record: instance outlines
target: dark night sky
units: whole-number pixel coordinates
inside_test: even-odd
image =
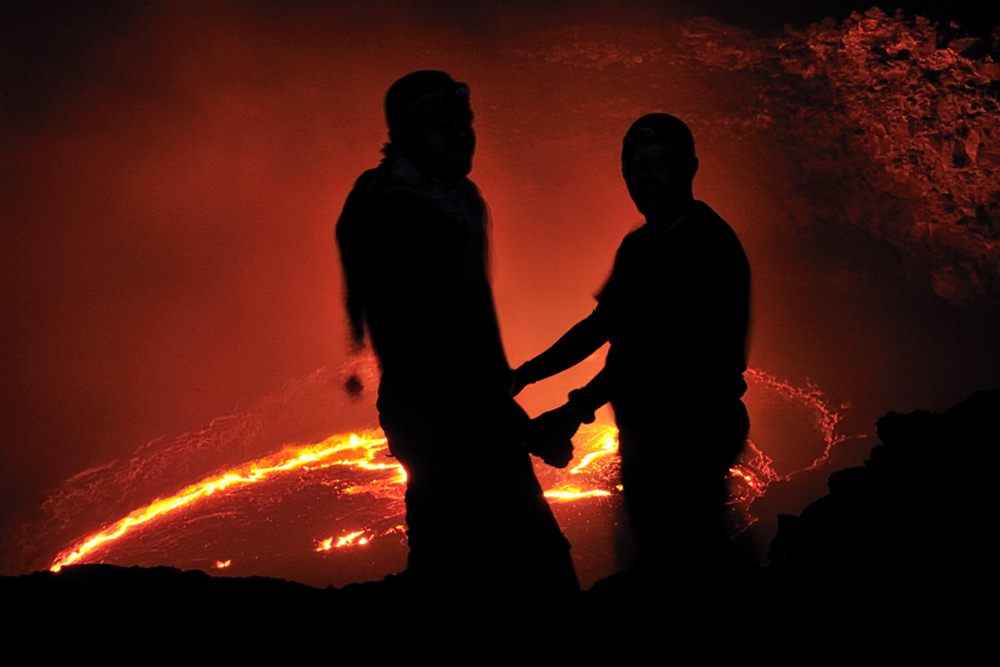
[[[380,109],[385,89],[399,76],[419,68],[444,69],[471,84],[479,142],[473,177],[483,190],[494,219],[494,284],[508,353],[514,365],[535,354],[589,310],[622,236],[639,221],[617,172],[618,141],[632,119],[655,108],[700,110],[708,119],[727,94],[682,73],[657,70],[658,89],[539,56],[551,44],[591,49],[597,34],[639,51],[649,35],[705,13],[725,24],[761,31],[845,16],[866,3],[771,3],[748,10],[743,3],[627,3],[609,10],[578,3],[463,3],[100,3],[3,3],[0,13],[0,305],[3,321],[0,444],[0,531],[33,516],[48,492],[73,473],[125,456],[155,437],[201,429],[214,418],[243,410],[321,367],[342,368],[346,358],[339,269],[331,232],[345,197],[358,174],[376,164],[385,133]],[[994,350],[997,308],[959,309],[934,294],[927,284],[907,279],[899,251],[856,230],[810,229],[784,223],[782,169],[766,162],[765,144],[731,144],[718,132],[699,144],[703,164],[695,192],[727,218],[742,238],[756,270],[753,366],[800,381],[809,377],[838,401],[851,401],[854,432],[870,431],[878,414],[924,408],[939,410],[1000,379],[1000,359]],[[974,3],[911,3],[908,8],[936,19],[960,20],[981,34],[997,23],[997,9]],[[374,422],[371,401],[333,414],[304,416],[310,430],[346,430]],[[536,413],[559,398],[538,391],[524,398]]]

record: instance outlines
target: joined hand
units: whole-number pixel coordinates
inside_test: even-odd
[[[565,468],[573,458],[573,447],[571,439],[578,429],[582,421],[576,411],[571,405],[567,404],[561,407],[538,416],[530,423],[527,441],[529,452],[541,458],[548,464],[558,468]]]

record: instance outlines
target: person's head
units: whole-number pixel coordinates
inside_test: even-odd
[[[640,212],[648,218],[663,214],[693,199],[692,182],[698,167],[698,161],[695,152],[693,136],[689,129],[681,120],[666,114],[657,113],[644,116],[634,122],[624,137],[622,152],[622,172],[630,195]]]
[[[385,108],[392,147],[428,175],[449,179],[464,177],[470,172],[475,145],[475,137],[472,127],[473,116],[469,102],[469,90],[467,85],[454,81],[447,73],[430,70],[422,70],[404,76],[391,86],[385,99]]]

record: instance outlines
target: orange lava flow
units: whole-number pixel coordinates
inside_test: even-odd
[[[840,414],[833,409],[823,397],[822,391],[817,387],[807,380],[807,386],[803,388],[793,386],[786,381],[779,380],[774,376],[757,369],[747,369],[746,374],[748,379],[762,383],[785,398],[797,401],[815,414],[818,427],[824,439],[825,447],[823,454],[815,460],[807,469],[813,469],[826,462],[833,447],[837,444],[844,441],[847,437],[836,434],[836,427],[841,418]]]
[[[362,535],[364,531],[357,531],[339,539],[336,545],[338,548],[349,545],[353,543],[355,539]],[[358,544],[364,544],[368,542],[367,538],[361,538],[358,542]]]
[[[377,431],[360,434],[336,435],[318,444],[288,448],[278,454],[248,463],[221,474],[190,485],[172,497],[158,500],[146,507],[139,509],[100,532],[86,538],[78,545],[59,554],[50,566],[50,571],[57,572],[63,567],[78,561],[99,546],[118,539],[135,528],[157,517],[174,512],[218,491],[232,487],[257,483],[276,473],[292,470],[306,470],[333,465],[345,465],[370,469],[396,468],[399,472],[396,483],[405,482],[405,473],[399,464],[372,464],[374,457],[386,448],[386,438]]]
[[[786,399],[794,402],[810,412],[824,443],[824,451],[804,470],[812,470],[826,463],[834,446],[845,440],[847,436],[837,435],[836,428],[842,416],[825,400],[820,389],[808,381],[805,387],[798,387],[758,369],[751,368],[744,373],[747,381],[762,385]],[[780,475],[774,469],[772,459],[748,439],[738,462],[730,469],[729,482],[730,496],[729,503],[741,507],[750,523],[756,519],[750,515],[749,507],[755,499],[763,496],[771,482],[790,479],[790,475]]]
[[[383,537],[395,533],[400,533],[405,532],[405,526],[398,524],[378,535],[368,530],[360,530],[349,533],[336,539],[336,544],[333,537],[322,540],[316,540],[317,548],[314,550],[318,552],[328,551],[332,548],[340,548],[365,545],[377,537]]]
[[[586,452],[580,459],[580,463],[569,470],[569,474],[577,474],[589,467],[596,459],[616,453],[618,449],[618,431],[616,427],[600,425],[595,428],[580,432],[574,442],[575,447]],[[592,434],[587,431],[593,430]]]
[[[342,466],[371,471],[396,471],[396,475],[390,479],[344,489],[340,494],[373,493],[377,495],[401,495],[400,487],[406,482],[406,472],[399,463],[377,461],[375,457],[387,455],[387,442],[382,431],[372,431],[361,434],[335,435],[317,444],[287,448],[278,454],[245,464],[187,487],[172,497],[158,500],[146,507],[138,509],[110,526],[85,538],[56,557],[49,568],[53,573],[70,564],[81,561],[99,547],[119,539],[134,529],[152,520],[189,506],[221,490],[260,482],[275,474],[294,470],[306,472],[331,466]],[[577,450],[581,456],[581,462],[567,474],[577,474],[592,466],[593,462],[617,450],[616,429],[608,425],[582,430],[576,441]],[[322,552],[333,549],[366,544],[375,538],[403,529],[399,525],[382,534],[364,528],[340,537],[317,540],[315,551]],[[563,501],[612,495],[610,491],[597,488],[586,488],[584,483],[562,485],[544,494],[550,498]]]
[[[544,493],[545,497],[549,499],[561,501],[568,501],[591,497],[606,497],[612,495],[611,492],[598,489],[594,490],[584,490],[574,487],[569,487],[551,490]]]

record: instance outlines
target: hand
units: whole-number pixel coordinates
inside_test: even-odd
[[[578,389],[570,392],[568,396],[569,401],[564,407],[570,410],[570,405],[574,405],[573,409],[579,422],[589,424],[593,423],[596,418],[596,410],[588,407],[584,407],[579,404],[584,402],[582,400],[584,390]]]
[[[527,385],[533,383],[529,375],[527,368],[527,364],[524,364],[512,371],[510,378],[510,384],[508,388],[508,392],[511,397],[517,396]]]
[[[573,447],[571,439],[578,429],[581,423],[575,410],[568,404],[543,414],[533,420],[529,426],[528,443],[529,452],[541,458],[548,464],[554,467],[565,468],[573,458]]]

